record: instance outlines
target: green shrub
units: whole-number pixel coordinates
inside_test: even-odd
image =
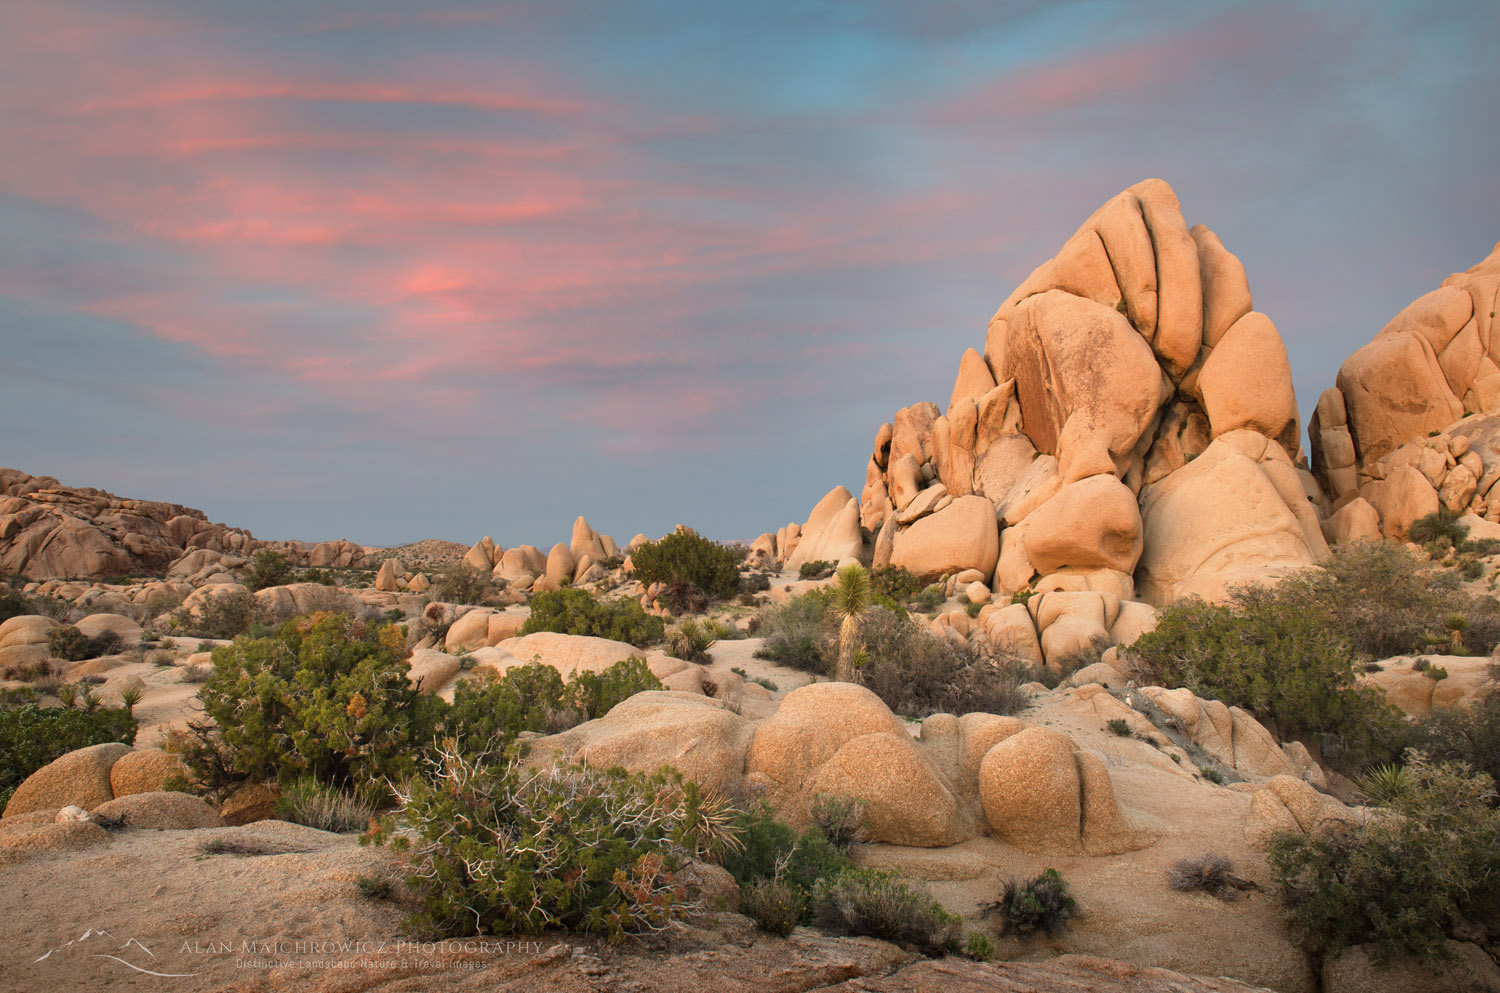
[[[177,621],[175,633],[214,639],[232,639],[248,632],[262,620],[261,606],[252,594],[244,590],[232,591],[207,597],[197,605],[196,616],[180,611],[174,615]]]
[[[974,712],[1012,714],[1029,704],[1029,696],[1020,690],[1026,668],[1014,659],[985,657],[971,650],[961,649],[918,625],[910,618],[880,605],[865,614],[858,642],[866,662],[859,671],[860,680],[895,712],[915,718],[942,712],[958,714]]]
[[[903,567],[886,566],[872,569],[870,575],[872,590],[878,596],[886,597],[899,603],[906,603],[915,597],[927,584],[924,580]]]
[[[200,690],[204,711],[217,728],[215,745],[209,746],[206,733],[183,745],[184,759],[210,790],[231,786],[234,779],[294,781],[302,778],[347,789],[374,800],[383,793],[381,779],[409,775],[415,768],[415,754],[431,740],[442,702],[433,696],[420,694],[408,683],[404,630],[393,625],[367,626],[344,615],[317,614],[284,623],[271,637],[240,640],[213,650],[213,671]]]
[[[323,568],[308,568],[301,573],[299,581],[305,583],[312,583],[325,586],[338,586],[337,579],[330,570]]]
[[[978,931],[970,931],[966,938],[963,953],[964,957],[977,961],[984,962],[992,960],[998,952],[994,941],[988,936]]]
[[[658,541],[643,543],[630,554],[635,577],[647,586],[658,582],[666,584],[686,583],[698,588],[712,598],[722,599],[734,596],[740,588],[739,564],[743,556],[731,548],[701,537],[689,529],[682,527]]]
[[[1114,718],[1106,722],[1106,726],[1109,731],[1117,736],[1128,737],[1132,734],[1131,728],[1128,721],[1122,718]]]
[[[491,574],[477,570],[460,561],[438,568],[429,576],[430,584],[427,593],[430,600],[446,603],[466,605],[494,605],[499,589]]]
[[[578,767],[526,773],[517,763],[474,760],[448,748],[425,775],[414,777],[400,795],[401,809],[370,837],[401,852],[411,871],[408,882],[421,904],[411,923],[424,931],[447,935],[539,933],[553,928],[604,934],[613,942],[629,935],[663,930],[697,906],[677,875],[691,857],[705,856],[732,843],[724,810],[704,802],[693,785],[665,772],[652,777]],[[394,831],[402,826],[415,832],[416,841]]]
[[[828,590],[815,590],[793,598],[784,604],[773,605],[760,615],[755,633],[764,639],[764,644],[755,653],[756,657],[768,659],[797,669],[822,674],[830,673],[835,650],[833,627],[829,611],[831,595]]]
[[[849,869],[832,878],[821,880],[814,888],[811,904],[814,919],[820,928],[837,934],[864,935],[913,946],[929,952],[941,952],[957,944],[963,918],[948,912],[928,895],[906,883],[893,871]]]
[[[107,742],[134,743],[137,727],[136,720],[127,709],[98,708],[89,711],[70,708],[42,707],[32,703],[0,708],[0,800],[8,802],[10,793],[34,772],[70,751]]]
[[[14,591],[8,591],[0,595],[0,623],[17,616],[28,615],[32,613],[32,604],[21,594]]]
[[[999,916],[1002,933],[1014,934],[1023,937],[1041,931],[1051,934],[1063,928],[1077,912],[1077,905],[1060,873],[1049,867],[1041,875],[1025,881],[1013,877],[1005,883],[1001,899],[984,907],[983,911],[986,916],[993,913]]]
[[[647,614],[636,600],[599,601],[582,589],[563,589],[535,594],[531,601],[531,613],[521,630],[522,635],[544,631],[598,637],[625,642],[640,647],[661,641],[665,632],[665,625],[661,618]]]
[[[1500,689],[1493,689],[1467,709],[1438,708],[1417,722],[1414,734],[1414,744],[1435,761],[1460,762],[1500,782]]]
[[[1408,532],[1408,537],[1411,542],[1423,545],[1446,538],[1450,547],[1459,546],[1467,537],[1469,528],[1459,522],[1459,515],[1444,508],[1439,509],[1412,522]]]
[[[1188,687],[1197,695],[1247,709],[1276,726],[1283,736],[1325,735],[1325,754],[1350,766],[1399,753],[1405,720],[1377,691],[1357,685],[1354,654],[1341,634],[1328,623],[1325,615],[1278,596],[1276,590],[1258,587],[1237,591],[1228,605],[1210,605],[1194,598],[1177,602],[1161,610],[1157,627],[1133,643],[1130,662],[1140,680],[1169,687]]]
[[[945,603],[947,598],[941,585],[933,584],[922,589],[914,598],[914,606],[917,611],[924,613],[932,613],[936,611]]]
[[[667,633],[665,649],[668,654],[684,661],[707,664],[712,662],[709,650],[716,642],[732,633],[728,627],[719,622],[707,619],[701,620],[685,619]]]
[[[556,733],[601,716],[635,693],[663,688],[642,658],[633,656],[599,673],[579,671],[566,683],[555,668],[538,662],[510,669],[500,677],[490,674],[484,679],[460,682],[455,689],[454,702],[442,718],[442,729],[467,755],[500,754],[523,732]]]
[[[1353,945],[1372,943],[1375,962],[1383,964],[1402,954],[1423,962],[1444,956],[1446,939],[1479,932],[1500,912],[1500,875],[1495,869],[1500,848],[1500,811],[1494,810],[1494,781],[1457,764],[1431,763],[1417,756],[1407,767],[1411,789],[1394,801],[1392,811],[1363,825],[1324,835],[1279,834],[1270,841],[1270,863],[1283,905],[1283,914],[1296,940],[1314,955],[1332,956]]]
[[[244,584],[249,590],[254,591],[287,584],[292,579],[292,566],[283,553],[270,549],[261,549],[255,553],[244,574]]]
[[[789,935],[807,916],[807,899],[805,895],[781,880],[760,878],[742,887],[740,897],[740,911],[756,923],[760,929],[781,936]]]
[[[824,560],[803,562],[799,569],[799,578],[804,581],[811,580],[820,580],[831,576],[837,568],[837,563]]]
[[[759,572],[742,575],[739,592],[743,595],[764,592],[770,589],[771,581],[769,574]]]
[[[805,909],[801,922],[808,920],[807,901],[817,882],[835,875],[852,866],[848,854],[832,843],[817,827],[809,827],[799,832],[777,818],[767,804],[759,803],[735,815],[731,828],[740,845],[720,858],[721,865],[740,883],[742,895],[763,881],[773,881],[785,884]]]
[[[277,802],[277,815],[280,819],[325,831],[340,833],[367,830],[376,810],[370,803],[347,791],[323,785],[313,780],[305,779],[280,786]]]
[[[49,655],[69,661],[79,661],[88,657],[89,639],[74,625],[64,625],[48,631],[47,640]]]

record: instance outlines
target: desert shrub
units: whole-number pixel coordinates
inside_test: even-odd
[[[757,572],[745,574],[741,578],[739,592],[743,595],[766,591],[770,589],[771,583],[770,576],[765,573]]]
[[[710,602],[710,596],[697,586],[687,581],[677,581],[658,586],[654,601],[655,606],[677,616],[687,613],[700,613],[708,609]]]
[[[134,743],[138,723],[128,710],[99,707],[91,710],[38,706],[32,702],[0,708],[0,811],[4,808],[15,788],[34,772],[70,751],[107,742]]]
[[[1197,856],[1185,858],[1176,862],[1168,872],[1168,882],[1172,889],[1182,892],[1204,892],[1228,903],[1237,899],[1241,890],[1258,889],[1257,884],[1234,875],[1232,863],[1225,856],[1206,852]]]
[[[702,537],[687,528],[681,528],[655,542],[647,541],[630,553],[635,577],[648,586],[654,583],[689,583],[713,598],[723,599],[734,596],[740,588],[739,564],[744,555],[726,546]]]
[[[917,576],[904,567],[894,566],[885,566],[872,569],[870,575],[872,591],[878,596],[883,596],[900,603],[904,603],[912,599],[927,585],[922,578]]]
[[[922,589],[913,597],[914,609],[922,613],[931,613],[935,612],[945,603],[947,598],[941,585],[934,583]]]
[[[555,733],[599,717],[636,692],[663,689],[642,658],[632,656],[599,673],[581,671],[565,682],[555,668],[538,663],[512,668],[502,675],[460,682],[455,689],[454,702],[442,718],[442,729],[467,755],[499,754],[523,731]]]
[[[1114,718],[1106,722],[1106,726],[1109,731],[1117,736],[1128,737],[1132,734],[1131,728],[1128,721],[1122,718]]]
[[[740,911],[756,923],[760,929],[781,936],[789,935],[796,926],[804,920],[807,914],[807,896],[781,880],[760,878],[741,887],[740,902]]]
[[[837,568],[837,563],[824,560],[803,562],[799,569],[799,579],[804,580],[820,580],[831,576]]]
[[[437,569],[429,576],[430,584],[426,595],[432,600],[446,603],[466,605],[491,605],[495,603],[499,589],[491,574],[477,570],[462,562],[455,562]]]
[[[175,629],[177,633],[212,639],[232,639],[248,632],[262,619],[260,605],[253,595],[243,590],[233,590],[229,592],[207,597],[197,604],[195,614],[189,614],[179,610],[174,616],[178,622]]]
[[[277,801],[277,815],[280,819],[325,831],[343,833],[368,829],[376,809],[367,801],[348,791],[323,785],[313,780],[305,779],[280,786]]]
[[[853,866],[849,857],[814,825],[798,831],[776,818],[770,807],[761,802],[735,814],[732,827],[739,846],[720,856],[720,863],[740,885],[742,899],[768,882],[787,887],[792,904],[799,908],[798,924],[810,920],[809,898],[819,880],[829,878]],[[766,897],[780,895],[770,891]]]
[[[183,758],[210,790],[230,784],[214,781],[226,772],[241,779],[292,781],[304,779],[351,790],[373,801],[382,795],[381,779],[411,774],[415,770],[414,755],[432,740],[434,726],[443,704],[433,696],[419,694],[407,681],[405,636],[401,628],[389,625],[370,626],[337,614],[315,614],[283,624],[271,637],[240,640],[213,650],[213,671],[200,690],[204,711],[217,729],[218,752],[199,741],[184,743]]]
[[[1138,639],[1131,648],[1130,664],[1142,680],[1170,687],[1186,686],[1199,696],[1243,707],[1275,725],[1283,735],[1317,734],[1325,737],[1325,754],[1350,766],[1399,753],[1405,722],[1398,711],[1384,703],[1381,693],[1357,685],[1354,654],[1340,632],[1328,624],[1325,615],[1280,598],[1275,590],[1259,587],[1237,591],[1229,605],[1210,605],[1194,598],[1175,603],[1161,610],[1157,628]]]
[[[1336,544],[1323,570],[1308,570],[1285,578],[1274,589],[1274,598],[1320,619],[1328,627],[1346,637],[1352,651],[1372,659],[1422,652],[1425,634],[1445,631],[1444,616],[1455,613],[1468,616],[1469,628],[1463,635],[1464,649],[1475,654],[1489,654],[1500,641],[1500,610],[1493,599],[1472,597],[1460,589],[1457,573],[1425,563],[1403,545],[1395,542],[1361,541]]]
[[[0,623],[17,616],[24,616],[32,613],[31,603],[20,593],[13,591],[8,591],[0,595]]]
[[[50,630],[47,637],[48,651],[52,656],[69,661],[79,661],[87,658],[89,639],[74,625],[64,625]]]
[[[1459,522],[1459,515],[1443,507],[1412,522],[1408,532],[1409,540],[1421,546],[1446,538],[1450,547],[1459,546],[1468,536],[1468,527]]]
[[[1025,707],[1030,698],[1018,688],[1023,680],[1024,666],[1014,659],[985,657],[971,650],[963,650],[924,629],[908,617],[881,606],[868,611],[860,628],[860,649],[866,662],[859,670],[860,680],[898,714],[921,718],[937,712],[1011,714]]]
[[[647,614],[636,600],[599,601],[586,591],[578,589],[564,589],[536,594],[531,601],[531,613],[521,630],[522,635],[544,631],[599,637],[628,643],[640,647],[661,641],[664,636],[665,626],[661,618]]]
[[[989,936],[977,931],[972,931],[966,936],[963,952],[964,957],[977,961],[986,962],[992,960],[998,951],[994,941]]]
[[[1495,871],[1500,845],[1500,811],[1494,810],[1494,781],[1457,764],[1431,763],[1419,757],[1407,766],[1412,780],[1409,791],[1394,802],[1391,813],[1346,830],[1313,837],[1288,833],[1272,836],[1269,863],[1283,903],[1283,915],[1295,939],[1314,955],[1333,956],[1349,946],[1372,943],[1375,962],[1385,964],[1400,954],[1424,961],[1444,956],[1446,939],[1479,932],[1500,910],[1500,874]]]
[[[336,577],[329,569],[314,567],[306,569],[300,574],[299,581],[303,583],[311,583],[330,587],[338,585]]]
[[[821,928],[836,934],[864,935],[914,946],[929,952],[941,952],[958,942],[963,918],[948,912],[927,894],[907,883],[892,871],[849,869],[833,877],[819,881],[813,891],[811,907],[815,922]]]
[[[1474,703],[1470,709],[1435,709],[1417,723],[1414,734],[1414,744],[1435,761],[1460,762],[1500,782],[1500,689],[1495,689]]]
[[[690,858],[708,855],[732,843],[725,810],[703,800],[694,785],[666,772],[651,776],[573,767],[527,773],[516,763],[471,759],[456,749],[445,749],[429,769],[400,791],[400,811],[370,837],[401,852],[411,872],[408,883],[421,902],[411,924],[425,931],[446,935],[537,933],[554,928],[603,934],[616,941],[627,935],[664,930],[700,903],[676,876]],[[410,828],[416,840],[395,831]]]
[[[826,590],[816,590],[793,598],[784,604],[773,605],[760,615],[756,633],[764,639],[764,645],[755,651],[755,655],[795,668],[820,674],[829,673],[834,651],[833,632],[829,615],[830,593]]]
[[[1051,934],[1063,928],[1077,912],[1077,905],[1060,873],[1049,867],[1041,875],[1025,881],[1013,877],[1005,883],[1000,900],[986,905],[982,909],[984,915],[996,914],[1000,919],[1001,932],[1023,937],[1041,931]]]
[[[244,574],[244,584],[249,590],[254,591],[287,584],[292,578],[292,566],[283,553],[272,549],[261,549],[255,553]]]
[[[813,823],[829,842],[841,850],[848,850],[853,844],[864,840],[866,835],[865,802],[856,798],[829,794],[818,794],[814,798],[809,811]]]

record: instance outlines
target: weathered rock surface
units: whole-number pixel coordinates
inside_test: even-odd
[[[95,578],[136,573],[159,573],[191,547],[220,552],[250,552],[262,545],[248,532],[209,522],[202,512],[174,504],[124,498],[93,488],[64,486],[51,476],[32,476],[18,470],[0,468],[0,574],[18,574],[34,579],[63,578]]]
[[[1162,604],[1184,594],[1222,595],[1225,582],[1263,580],[1321,560],[1326,548],[1319,513],[1298,472],[1300,426],[1285,345],[1270,319],[1254,310],[1243,268],[1207,227],[1188,228],[1169,185],[1154,178],[1133,186],[1101,207],[1006,299],[989,323],[983,351],[965,350],[945,412],[930,402],[906,407],[878,431],[858,504],[863,547],[875,549],[874,560],[932,575],[978,568],[1001,594],[1041,587],[1098,589]],[[1223,438],[1249,463],[1223,469],[1214,480],[1196,460]],[[849,498],[821,502],[812,518],[825,522]],[[1158,506],[1153,528],[1146,511],[1154,496]],[[989,518],[979,513],[980,499],[994,508]],[[790,561],[810,559],[801,548]]]

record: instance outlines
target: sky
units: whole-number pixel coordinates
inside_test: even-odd
[[[0,464],[134,497],[185,503],[258,536],[392,545],[427,537],[552,545],[579,514],[620,539],[688,524],[717,539],[746,539],[798,520],[835,484],[859,490],[877,427],[913,401],[946,403],[963,349],[980,348],[992,312],[1104,199],[1149,176],[1172,183],[1189,224],[1206,223],[1245,264],[1255,302],[1285,337],[1305,415],[1345,359],[1409,301],[1486,256],[1500,236],[1499,4],[1426,2],[828,2],[365,0],[3,0],[0,28]]]

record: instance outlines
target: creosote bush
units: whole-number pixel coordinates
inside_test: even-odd
[[[1416,753],[1405,767],[1412,780],[1407,791],[1393,800],[1390,810],[1359,826],[1320,836],[1281,833],[1270,840],[1270,863],[1283,905],[1283,914],[1296,940],[1315,956],[1334,956],[1352,945],[1373,944],[1372,956],[1378,965],[1403,955],[1424,962],[1445,956],[1445,940],[1483,933],[1500,912],[1500,872],[1495,871],[1500,851],[1500,812],[1494,808],[1494,780],[1457,763],[1433,763]]]
[[[408,884],[422,902],[411,923],[420,930],[449,935],[536,933],[555,928],[602,934],[615,942],[632,935],[661,931],[702,908],[702,901],[678,875],[691,858],[709,856],[734,843],[724,805],[701,796],[694,785],[667,771],[651,776],[578,767],[526,772],[516,761],[475,760],[446,747],[433,761],[434,766],[399,790],[400,809],[368,837],[400,851],[410,870]],[[414,831],[414,841],[396,828]]]
[[[628,599],[608,601],[597,600],[584,589],[563,589],[539,593],[532,597],[530,615],[521,630],[522,635],[545,631],[605,638],[641,647],[661,641],[665,632],[665,625],[661,618],[647,614],[637,601]]]
[[[714,599],[726,599],[738,594],[740,586],[739,566],[744,557],[743,550],[737,550],[702,537],[686,527],[681,528],[655,542],[649,541],[638,546],[630,555],[635,577],[647,586],[658,582],[666,584],[686,583],[696,587]]]

